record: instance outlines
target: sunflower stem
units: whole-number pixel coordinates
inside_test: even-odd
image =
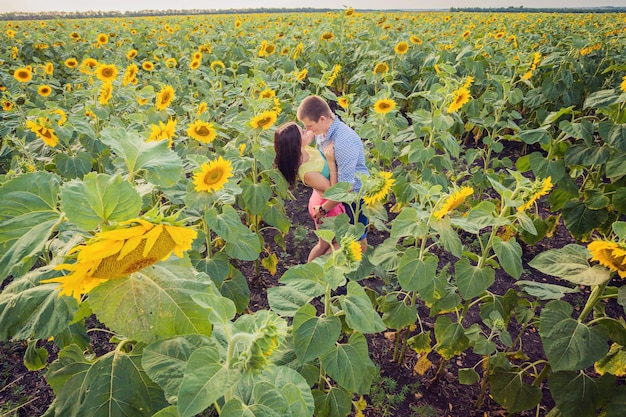
[[[578,318],[578,322],[582,323],[591,312],[601,297],[604,290],[608,284],[609,280],[594,287],[591,292],[583,310]]]

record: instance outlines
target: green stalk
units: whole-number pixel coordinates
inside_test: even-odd
[[[596,304],[600,299],[607,285],[610,280],[607,281],[599,285],[595,286],[590,294],[585,306],[578,319],[578,323],[582,323],[591,312]]]

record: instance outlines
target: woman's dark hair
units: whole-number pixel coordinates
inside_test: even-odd
[[[300,127],[294,122],[287,122],[277,128],[274,134],[274,147],[276,155],[274,162],[275,165],[285,178],[291,187],[295,186],[298,168],[301,160],[301,148],[302,144]]]

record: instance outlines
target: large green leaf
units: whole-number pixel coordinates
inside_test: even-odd
[[[492,285],[495,281],[495,271],[489,266],[484,266],[482,267],[471,265],[469,258],[460,258],[455,265],[455,277],[459,292],[463,298],[468,300],[480,295]]]
[[[349,328],[365,334],[385,331],[386,327],[379,315],[373,307],[370,299],[359,283],[350,280],[347,286],[347,296],[340,296],[340,304],[345,314],[346,323]]]
[[[0,282],[11,273],[17,275],[25,273],[31,268],[37,259],[37,255],[42,252],[50,236],[63,216],[57,209],[57,202],[59,190],[59,178],[55,175],[45,172],[35,172],[16,177],[0,187],[0,251]]]
[[[77,308],[77,301],[71,297],[58,297],[57,284],[38,285],[40,272],[34,271],[11,283],[0,295],[0,340],[13,339],[17,340],[36,339],[46,339],[63,331],[73,319]],[[26,283],[26,287],[22,284],[18,290],[19,281]]]
[[[577,238],[589,233],[603,224],[608,218],[608,213],[606,209],[594,210],[589,209],[583,202],[569,201],[564,205],[562,212],[564,223],[568,230]]]
[[[102,129],[100,140],[112,149],[115,154],[122,160],[128,173],[134,176],[138,173],[145,172],[145,179],[156,186],[170,187],[177,183],[182,178],[183,170],[182,161],[178,155],[170,149],[169,141],[164,140],[147,142],[143,136],[135,131],[127,131],[120,127]]]
[[[282,203],[275,199],[273,199],[266,203],[261,215],[264,221],[268,224],[278,229],[281,233],[286,234],[291,226],[291,221],[285,213],[284,207]]]
[[[315,417],[344,417],[348,415],[352,409],[352,399],[351,394],[340,388],[332,387],[327,392],[320,390],[314,390],[313,394],[315,401]]]
[[[605,356],[609,350],[607,338],[604,332],[594,327],[590,327],[571,318],[573,307],[565,301],[555,300],[548,303],[541,312],[539,332],[543,342],[545,352],[553,371],[574,371],[586,369]]]
[[[611,375],[606,375],[599,378],[591,378],[583,372],[554,372],[549,378],[548,383],[551,394],[557,405],[559,410],[565,417],[590,416],[595,416],[602,403],[608,399],[615,381],[615,377]]]
[[[236,259],[252,261],[257,259],[262,249],[261,242],[258,235],[242,224],[238,213],[232,206],[226,205],[220,213],[213,209],[207,211],[205,215],[205,219],[211,229],[226,241],[226,251],[228,255]]]
[[[217,400],[223,397],[230,388],[237,383],[241,376],[237,370],[231,369],[223,361],[218,350],[214,347],[201,347],[193,352],[188,360],[179,391],[177,408],[180,417],[192,417],[206,409]]]
[[[501,368],[496,368],[493,373],[489,376],[490,390],[494,400],[506,408],[509,413],[516,413],[525,410],[531,409],[537,406],[541,400],[542,396],[541,389],[523,382],[523,372],[517,372],[507,371]]]
[[[281,315],[290,317],[294,315],[298,309],[308,303],[314,298],[323,294],[326,288],[321,283],[324,277],[324,273],[323,268],[314,262],[295,266],[287,270],[281,278],[280,282],[286,285],[272,287],[267,289],[267,297],[271,308]]]
[[[610,149],[605,146],[592,146],[590,147],[585,144],[579,144],[568,147],[565,154],[565,162],[569,165],[576,165],[591,166],[603,164],[608,161],[610,154]]]
[[[253,183],[251,179],[246,178],[240,182],[239,186],[243,189],[241,196],[243,203],[243,208],[254,215],[259,215],[264,209],[272,194],[271,187],[267,182]]]
[[[192,333],[211,335],[212,326],[209,320],[209,309],[202,307],[192,300],[192,295],[206,292],[211,283],[197,279],[190,269],[172,262],[154,265],[133,274],[129,277],[111,280],[100,285],[89,293],[89,302],[94,312],[103,323],[115,331],[139,341],[150,343],[157,340]]]
[[[612,394],[607,406],[607,412],[605,417],[621,417],[626,415],[626,387],[621,385],[615,387]]]
[[[419,291],[425,288],[427,283],[435,277],[438,264],[438,258],[428,255],[420,259],[417,249],[413,248],[409,248],[401,258],[398,270],[398,281],[404,291]]]
[[[369,357],[367,341],[362,334],[355,332],[350,337],[348,343],[344,344],[338,344],[321,358],[322,365],[326,372],[330,376],[342,387],[350,391],[364,394],[368,392],[372,381],[376,373],[376,367]]]
[[[63,177],[68,179],[75,178],[81,178],[92,170],[92,155],[83,151],[78,153],[75,155],[68,155],[64,153],[58,153],[55,158],[56,167],[63,176]]]
[[[398,215],[392,222],[390,237],[395,238],[399,238],[407,236],[419,237],[424,236],[427,232],[427,225],[420,220],[416,209],[412,207],[407,207],[401,211]]]
[[[121,175],[112,176],[93,172],[86,175],[83,180],[76,179],[64,184],[61,190],[61,200],[62,208],[70,221],[85,230],[94,230],[101,224],[110,221],[125,221],[137,216],[141,208],[141,197],[131,184],[123,180]]]
[[[118,349],[96,359],[89,359],[84,356],[82,351],[77,345],[71,345],[61,351],[57,360],[51,364],[46,376],[48,382],[53,389],[56,397],[53,406],[55,415],[67,417],[111,417],[124,416],[151,417],[154,413],[168,405],[161,389],[149,379],[141,367],[141,352],[126,353]]]
[[[308,304],[298,310],[294,317],[293,324],[293,338],[294,350],[300,362],[304,364],[323,355],[332,349],[341,334],[341,321],[337,316],[317,317],[315,308],[312,305]]]
[[[402,300],[398,300],[396,294],[392,293],[383,297],[378,301],[379,307],[383,313],[382,320],[387,327],[398,330],[415,323],[417,320],[417,310],[415,306],[410,306],[405,303],[408,299]]]
[[[524,143],[529,144],[533,144],[538,143],[546,145],[550,142],[551,138],[548,131],[545,127],[541,127],[541,128],[525,130],[518,133],[519,137]]]
[[[280,416],[301,417],[312,416],[314,411],[314,399],[311,390],[304,377],[296,371],[286,366],[275,366],[268,369],[263,372],[262,377],[263,384],[255,384],[253,395],[255,403],[264,405],[275,411],[281,410]],[[273,392],[273,396],[268,396],[266,392]]]
[[[435,325],[435,336],[437,341],[436,350],[443,358],[448,359],[460,354],[469,347],[469,340],[465,334],[465,331],[459,322],[452,322],[451,317],[441,315],[437,317]]]
[[[522,262],[522,247],[513,239],[505,241],[496,236],[493,242],[493,247],[498,259],[499,263],[506,272],[515,279],[518,279],[523,271]]]
[[[610,279],[610,272],[605,268],[598,265],[590,266],[588,262],[590,255],[586,248],[575,244],[568,244],[562,248],[549,250],[541,253],[529,262],[529,265],[543,273],[561,278],[573,283],[581,285],[598,285],[603,283]]]
[[[579,288],[572,288],[554,284],[524,280],[518,280],[516,283],[524,292],[540,300],[548,300],[561,299],[566,294],[579,292]]]
[[[189,358],[193,352],[202,347],[211,347],[217,350],[219,346],[211,339],[202,335],[187,335],[159,341],[153,343],[144,348],[142,359],[142,365],[147,375],[162,388],[169,403],[175,404],[178,399],[178,393]]]

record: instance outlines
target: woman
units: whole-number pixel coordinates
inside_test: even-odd
[[[274,146],[276,155],[275,164],[288,182],[290,187],[294,187],[298,178],[307,186],[313,188],[308,205],[309,213],[313,219],[317,229],[318,225],[314,215],[314,207],[321,206],[327,217],[335,216],[345,212],[345,208],[340,204],[326,212],[323,207],[323,203],[327,200],[322,197],[325,190],[337,183],[337,168],[334,158],[333,148],[329,147],[325,150],[326,156],[310,145],[314,137],[311,132],[306,132],[294,122],[287,122],[276,129],[274,136]],[[308,262],[330,251],[330,245],[320,238],[309,254]]]

